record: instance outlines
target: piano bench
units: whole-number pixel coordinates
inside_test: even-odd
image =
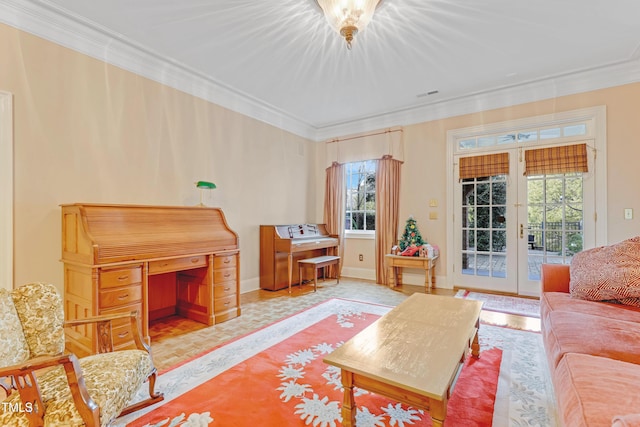
[[[325,256],[320,256],[312,258],[300,260],[298,262],[299,271],[300,287],[302,286],[303,280],[302,272],[304,267],[314,266],[314,292],[318,291],[317,290],[317,275],[318,269],[326,267],[332,265],[337,265],[340,260],[340,256],[334,256],[329,255]],[[289,284],[289,292],[291,295],[291,284]],[[339,282],[339,277],[336,277],[338,284]],[[326,273],[322,276],[326,279]]]

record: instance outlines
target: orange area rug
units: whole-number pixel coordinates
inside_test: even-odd
[[[299,426],[332,427],[341,425],[341,407],[343,394],[339,370],[322,362],[323,357],[362,330],[388,311],[390,307],[345,300],[333,299],[217,348],[161,375],[159,381],[159,387],[167,397],[161,404],[117,420],[116,425],[141,426]],[[495,403],[503,352],[498,346],[481,347],[481,357],[477,359],[468,356],[458,378],[449,401],[445,426],[489,426],[493,424]],[[359,427],[410,426],[431,426],[431,421],[428,413],[359,389],[355,396],[358,409],[356,422]]]

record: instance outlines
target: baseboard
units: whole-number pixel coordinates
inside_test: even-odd
[[[375,270],[361,268],[343,267],[341,277],[372,281],[376,282],[376,275]],[[242,294],[258,290],[260,289],[259,282],[259,277],[254,278],[241,281],[240,288],[240,293]],[[424,274],[416,274],[403,272],[403,283],[409,285],[424,286]],[[453,289],[453,286],[447,285],[445,276],[436,276],[436,287],[444,289]]]
[[[260,289],[260,281],[259,277],[255,277],[255,278],[248,279],[246,280],[242,280],[240,284],[240,293],[242,294],[258,290]]]
[[[341,277],[346,277],[358,279],[368,280],[375,281],[376,279],[376,274],[375,270],[369,269],[349,267],[342,267]]]

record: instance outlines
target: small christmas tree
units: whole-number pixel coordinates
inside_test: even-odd
[[[401,239],[399,243],[400,249],[403,253],[407,248],[416,248],[411,255],[418,256],[418,251],[420,247],[427,243],[423,239],[418,229],[416,221],[411,215],[406,223],[404,232]]]

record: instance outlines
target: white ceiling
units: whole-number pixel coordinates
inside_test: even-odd
[[[364,32],[357,35],[352,51],[347,50],[341,37],[329,27],[314,0],[0,0],[0,15],[10,9],[13,16],[1,18],[5,22],[133,70],[205,98],[312,139],[322,139],[354,131],[422,121],[447,109],[453,113],[491,106],[486,97],[500,92],[511,103],[582,89],[565,89],[578,81],[597,80],[596,87],[640,80],[640,0],[385,0]],[[29,24],[35,15],[40,15],[40,23]],[[424,95],[436,89],[436,95]]]

